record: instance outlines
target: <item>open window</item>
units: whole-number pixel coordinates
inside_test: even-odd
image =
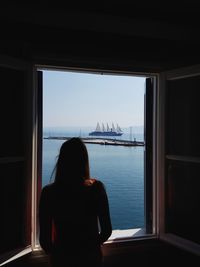
[[[31,232],[32,178],[32,173],[31,169],[32,163],[32,107],[32,70],[29,64],[25,62],[6,57],[0,58],[0,69],[1,91],[0,103],[1,125],[0,152],[0,175],[1,179],[0,194],[0,209],[1,213],[0,232],[0,261],[4,261],[14,255],[26,249],[31,250],[32,237]]]
[[[0,72],[2,88],[1,96],[1,103],[0,107],[2,116],[1,146],[0,165],[1,178],[2,184],[0,189],[1,207],[1,244],[0,248],[1,262],[11,258],[19,252],[32,250],[38,248],[38,234],[39,228],[37,219],[38,213],[38,203],[41,189],[43,185],[42,161],[44,156],[43,121],[43,93],[44,77],[42,68],[37,70],[28,64],[7,58],[1,60]],[[136,128],[132,127],[127,127],[127,142],[137,142],[142,145],[137,147],[121,146],[113,146],[99,145],[99,147],[109,150],[108,157],[113,155],[112,149],[115,148],[121,151],[118,155],[122,158],[129,153],[129,164],[133,158],[134,149],[139,152],[136,160],[142,165],[142,171],[140,191],[140,202],[135,202],[141,206],[140,213],[142,221],[133,225],[135,218],[132,214],[131,206],[126,210],[129,216],[129,220],[121,227],[115,227],[113,234],[113,240],[117,240],[124,241],[136,238],[143,238],[156,234],[155,219],[155,207],[156,205],[154,196],[155,192],[154,169],[154,155],[153,138],[155,130],[153,124],[154,119],[156,89],[155,84],[156,77],[149,75],[140,75],[139,78],[143,80],[142,89],[142,108],[144,122],[142,136],[137,135]],[[110,75],[114,77],[124,76],[130,78],[134,76],[124,73],[105,73],[106,78]],[[133,191],[129,196],[129,203],[130,205],[136,195]],[[76,134],[83,136],[84,132],[80,128]],[[120,206],[117,212],[124,211]],[[95,154],[93,149],[91,144],[91,153]],[[127,174],[122,177],[130,178]],[[101,95],[103,100],[106,95]],[[99,163],[98,159],[93,162]],[[120,136],[118,141],[122,141]],[[120,112],[124,111],[121,107]],[[101,173],[98,177],[102,177]],[[124,180],[124,185],[127,186]]]
[[[199,121],[200,107],[199,103],[200,95],[200,68],[193,67],[169,72],[161,74],[161,81],[162,93],[160,101],[163,105],[160,109],[160,134],[161,138],[160,147],[161,158],[160,175],[160,195],[161,203],[160,222],[161,238],[191,251],[199,254],[200,248],[200,233],[199,229],[200,221],[199,213],[200,193],[200,144],[199,140],[200,132]]]
[[[38,176],[38,197],[42,187],[49,182],[53,171],[60,146],[64,140],[73,136],[78,136],[84,139],[88,149],[92,176],[101,178],[104,183],[108,192],[113,228],[112,241],[142,238],[156,233],[155,220],[155,199],[153,195],[155,183],[153,179],[153,156],[154,152],[153,143],[153,114],[155,107],[155,101],[156,89],[155,82],[156,78],[152,76],[148,77],[144,75],[138,76],[124,73],[90,72],[86,70],[76,71],[63,71],[59,73],[59,69],[53,70],[40,67],[39,76],[40,83],[43,93],[39,93],[39,102],[43,107],[38,114],[39,118],[39,128],[44,131],[40,135],[39,140],[43,139],[39,149],[42,162],[38,162],[39,169]],[[122,129],[123,135],[113,136],[90,136],[89,133],[93,132],[99,119],[100,119],[100,131],[113,131],[113,126],[117,132],[117,124],[113,123],[109,112],[114,114],[116,120],[116,115],[120,121],[116,121]],[[133,121],[123,125],[122,116],[126,122],[125,116],[141,117],[141,114],[134,112],[135,98],[140,94],[141,101],[140,106],[142,115],[141,127],[137,127]],[[53,119],[54,113],[60,113],[56,120],[60,120],[62,116],[66,119],[64,123],[56,126],[64,126],[56,128],[46,124],[48,110],[46,106],[50,106],[49,113],[49,117]],[[90,113],[97,114],[93,123],[87,123],[90,119],[88,114],[85,110],[87,106],[93,109]],[[69,127],[67,119],[76,121],[79,116],[82,121],[86,119],[86,124],[77,124]],[[138,78],[141,92],[134,91],[134,80]],[[88,88],[91,81],[95,82],[102,85],[101,89],[93,85],[90,92]],[[65,85],[65,94],[60,88],[65,76],[68,77]],[[55,80],[48,83],[47,79],[55,74]],[[81,79],[78,90],[73,83],[79,83],[77,79]],[[71,106],[79,106],[79,110],[73,111]],[[132,109],[126,110],[125,105],[132,105]],[[50,95],[53,100],[53,103],[47,103]],[[55,100],[59,103],[62,113],[58,109]],[[123,90],[119,91],[118,87],[123,84]],[[85,101],[85,108],[81,108],[82,103],[80,103]],[[104,116],[100,118],[99,114],[104,114]],[[88,87],[84,87],[85,81]],[[51,84],[51,88],[48,88],[48,84]],[[63,103],[60,99],[66,99]],[[36,236],[36,244],[39,244]],[[65,109],[68,111],[63,115]],[[104,88],[105,84],[110,85]],[[131,87],[133,92],[130,95]],[[99,110],[95,110],[97,105]],[[105,80],[103,85],[102,79]],[[126,88],[129,82],[128,89]]]

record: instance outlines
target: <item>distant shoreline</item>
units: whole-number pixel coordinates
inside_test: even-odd
[[[84,143],[93,144],[107,145],[120,146],[144,146],[144,142],[143,141],[139,141],[133,140],[135,141],[125,140],[121,140],[113,138],[107,138],[99,137],[101,138],[93,137],[94,138],[88,137],[83,137],[85,138],[80,137]],[[73,137],[57,136],[50,136],[48,137],[43,137],[44,139],[55,140],[68,140]]]

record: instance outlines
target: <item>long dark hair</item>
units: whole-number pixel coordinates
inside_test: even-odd
[[[74,184],[82,182],[86,179],[90,178],[88,153],[87,149],[85,145],[81,139],[77,137],[73,137],[62,144],[58,157],[58,158],[55,169],[55,177],[54,182],[57,183],[63,183]]]

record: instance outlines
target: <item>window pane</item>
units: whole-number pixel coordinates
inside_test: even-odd
[[[24,105],[25,101],[24,96],[24,79],[25,75],[22,71],[12,70],[13,69],[0,68],[1,93],[0,102],[1,126],[2,125],[1,129],[0,150],[0,157],[17,156],[24,156],[24,118],[25,114],[24,109]]]
[[[200,133],[200,129],[198,121],[199,120],[200,108],[199,102],[200,96],[200,78],[199,76],[193,77],[170,81],[168,81],[167,100],[167,118],[166,135],[167,149],[166,154],[172,154],[199,157],[200,155],[200,144],[199,139]]]
[[[1,181],[0,194],[1,219],[0,236],[1,236],[0,241],[0,253],[10,250],[23,247],[27,245],[25,240],[26,236],[27,226],[25,223],[25,192],[24,173],[23,169],[24,167],[24,163],[9,163],[5,164],[0,164]]]
[[[200,243],[200,233],[199,229],[200,221],[199,213],[200,193],[200,163],[187,163],[169,160],[167,163],[167,177],[166,186],[167,190],[166,197],[166,231],[179,235],[181,237]]]

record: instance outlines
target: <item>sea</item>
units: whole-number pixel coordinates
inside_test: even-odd
[[[91,177],[101,180],[104,183],[108,197],[113,230],[118,230],[138,228],[144,228],[144,146],[126,147],[128,146],[118,146],[95,144],[85,144],[88,150],[90,165],[90,171]],[[55,166],[60,147],[64,140],[47,139],[43,138],[43,153],[42,176],[42,186],[43,186],[51,182],[53,170]],[[43,133],[43,137],[56,136],[77,137],[87,137],[90,129],[57,129],[44,129]],[[144,141],[144,137],[143,133],[137,132],[133,133],[127,129],[121,137],[117,137],[117,139],[126,140],[131,140]]]

